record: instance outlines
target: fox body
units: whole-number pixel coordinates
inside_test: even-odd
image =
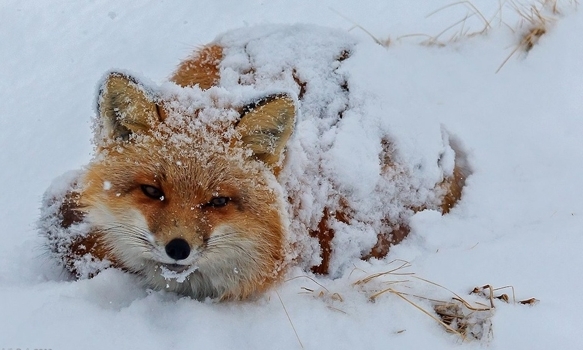
[[[95,134],[96,155],[86,169],[71,178],[65,190],[47,192],[41,226],[51,250],[67,269],[78,276],[90,276],[107,266],[119,267],[135,274],[150,288],[177,292],[200,299],[245,299],[263,292],[281,280],[287,265],[296,263],[319,273],[329,273],[337,255],[343,254],[335,246],[338,231],[347,226],[366,227],[373,239],[358,248],[360,258],[384,257],[390,246],[402,240],[408,233],[407,219],[416,211],[428,208],[447,212],[460,197],[466,174],[459,149],[448,167],[429,185],[410,180],[410,167],[399,163],[394,144],[388,135],[378,143],[379,183],[373,189],[379,196],[378,213],[362,213],[351,189],[327,184],[321,158],[292,161],[285,148],[297,137],[302,120],[320,118],[331,130],[345,115],[332,109],[334,99],[316,104],[318,88],[347,96],[351,85],[337,71],[355,48],[354,40],[344,34],[319,28],[299,26],[231,33],[200,49],[181,64],[162,89],[124,72],[109,72],[99,87]],[[316,33],[297,40],[318,40],[304,52],[295,52],[298,64],[288,61],[270,65],[261,61],[263,50],[254,57],[254,48],[265,36],[279,42],[298,33]],[[322,42],[327,44],[328,60],[320,69],[323,84],[317,85],[304,66],[318,64],[310,52],[322,47]],[[315,197],[314,192],[327,199],[318,205],[308,205]],[[248,59],[244,64],[235,60],[242,51]],[[228,94],[228,86],[240,87],[239,93]],[[320,178],[307,186],[304,176]],[[445,137],[444,147],[454,153]],[[311,133],[327,133],[322,128]],[[313,152],[323,152],[315,146]]]

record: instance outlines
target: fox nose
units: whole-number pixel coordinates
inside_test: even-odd
[[[179,238],[175,238],[168,243],[165,247],[165,250],[168,256],[173,259],[178,260],[186,259],[190,253],[190,248],[188,243],[186,240]]]

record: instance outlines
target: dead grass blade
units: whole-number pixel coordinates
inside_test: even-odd
[[[400,262],[402,264],[401,265],[388,271],[380,273],[376,273],[368,276],[353,283],[353,285],[361,285],[369,283],[371,280],[387,275],[396,275],[396,271],[412,266],[409,262],[403,260],[397,259],[387,263],[390,265],[396,262]],[[411,273],[402,273],[401,276],[407,276],[413,274]]]
[[[289,314],[281,298],[281,297],[277,291],[275,291],[286,315],[291,326],[297,339],[301,349],[304,349],[303,343],[302,343],[300,338],[297,332]]]
[[[469,1],[459,1],[442,7],[432,12],[425,17],[428,18],[441,11],[447,8],[459,5],[463,5],[470,8],[473,12],[472,16],[473,15],[477,15],[481,18],[485,25],[485,30],[489,28],[490,28],[490,23],[485,17],[482,13],[482,12],[478,10],[478,8]]]
[[[336,10],[330,7],[330,10],[334,12],[341,17],[354,25],[347,31],[350,31],[355,28],[357,28],[361,30],[365,33],[371,38],[372,38],[374,42],[383,47],[387,48],[390,46],[391,42],[390,36],[385,39],[380,39],[375,36],[361,25],[353,21]]]

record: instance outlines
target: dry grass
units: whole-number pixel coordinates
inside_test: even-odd
[[[304,349],[303,343],[302,343],[300,338],[293,323],[285,305],[278,292],[276,290],[276,294],[280,302],[288,320],[290,324],[298,342],[302,350],[303,349]]]
[[[497,74],[511,57],[520,52],[525,54],[531,51],[533,47],[537,44],[542,36],[548,32],[550,26],[556,19],[547,14],[546,13],[545,9],[550,8],[551,13],[558,14],[558,0],[551,1],[547,0],[543,0],[527,7],[518,5],[514,2],[511,3],[515,11],[519,14],[522,19],[519,24],[520,28],[526,28],[526,30],[521,30],[519,35],[520,39],[513,51],[509,54],[496,71]]]
[[[499,26],[504,26],[510,29],[517,37],[517,43],[511,53],[505,58],[496,71],[497,74],[512,56],[518,53],[527,54],[538,44],[541,37],[548,33],[552,26],[562,14],[564,8],[578,6],[577,0],[538,0],[525,3],[518,0],[499,0],[498,10],[488,19],[471,1],[458,1],[438,9],[427,16],[429,17],[453,7],[466,7],[469,11],[463,18],[448,26],[436,35],[429,36],[420,44],[432,46],[444,46],[450,43],[459,41],[463,39],[486,34],[493,28],[495,23]],[[466,25],[467,20],[472,17],[478,17],[483,24],[482,28],[475,30],[468,29]],[[508,9],[517,14],[519,19],[518,23],[507,24],[502,14],[506,14]],[[442,39],[448,32],[450,35],[449,39]]]
[[[498,9],[492,14],[487,15],[469,0],[463,0],[450,3],[429,13],[425,18],[429,18],[452,9],[467,9],[464,15],[435,34],[419,33],[414,33],[400,36],[393,40],[388,36],[384,39],[374,35],[364,27],[331,8],[331,10],[354,25],[348,30],[359,29],[369,36],[378,44],[387,48],[395,42],[413,38],[420,38],[419,44],[427,46],[443,47],[462,40],[489,33],[493,28],[506,27],[516,36],[516,42],[510,54],[505,58],[496,71],[497,74],[511,58],[518,54],[526,55],[538,44],[541,37],[548,33],[554,24],[563,14],[565,8],[578,8],[578,0],[530,0],[526,1],[516,0],[498,0]],[[473,26],[467,22],[471,19],[478,19],[477,28],[474,20]]]
[[[360,292],[365,294],[370,302],[375,302],[384,295],[393,295],[410,305],[443,327],[446,332],[457,335],[462,341],[476,340],[486,342],[493,337],[492,321],[497,301],[516,305],[534,305],[538,303],[538,299],[532,298],[517,301],[513,286],[507,286],[496,288],[488,284],[473,288],[468,294],[475,300],[472,302],[440,284],[418,276],[414,273],[407,270],[412,266],[409,262],[401,260],[394,260],[388,263],[391,268],[386,271],[372,274],[360,269],[355,268],[348,278],[355,280],[351,284]],[[314,288],[301,287],[301,292],[323,301],[329,309],[345,314],[348,314],[336,306],[344,302],[345,298],[338,293],[331,291],[318,281],[308,276],[299,276],[288,280],[306,279],[318,287]],[[449,297],[443,298],[444,290]],[[502,292],[508,290],[508,294]],[[402,330],[397,333],[406,331]]]
[[[434,36],[431,36],[426,40],[420,43],[423,45],[432,46],[444,46],[448,43],[459,41],[461,39],[484,34],[492,27],[491,23],[502,10],[502,6],[500,6],[498,11],[492,18],[488,19],[485,16],[471,1],[458,1],[442,7],[430,13],[430,14],[425,17],[428,18],[447,9],[454,7],[463,7],[469,10],[466,15],[459,20],[448,26]],[[478,17],[484,26],[479,29],[472,29],[467,26],[467,20],[473,17]],[[453,32],[447,40],[442,41],[442,37]]]
[[[578,0],[539,0],[527,6],[513,1],[509,2],[512,7],[520,17],[521,19],[517,26],[519,30],[514,32],[518,33],[519,39],[518,43],[513,50],[502,63],[496,71],[497,74],[511,57],[518,53],[526,54],[531,51],[534,46],[538,44],[540,39],[543,35],[547,34],[557,20],[563,13],[563,8],[570,7],[578,7]]]
[[[463,340],[488,340],[492,333],[491,320],[494,308],[488,305],[469,302],[458,294],[439,284],[417,276],[413,273],[403,270],[412,266],[406,261],[394,260],[392,264],[398,264],[395,268],[382,273],[371,274],[357,280],[353,285],[360,287],[362,291],[368,294],[369,299],[373,302],[386,293],[396,296],[424,314],[442,326],[447,332],[458,335]],[[427,287],[434,287],[448,292],[452,296],[448,301],[426,295],[415,294],[410,291],[417,290],[427,290]]]
[[[354,25],[352,27],[348,29],[349,32],[355,29],[359,29],[361,30],[370,37],[373,41],[379,45],[384,47],[387,48],[391,45],[392,41],[389,35],[385,38],[378,38],[365,28],[359,24],[353,21],[336,10],[332,8],[329,9],[334,12],[341,17]]]
[[[427,15],[426,18],[429,18],[438,14],[454,8],[465,8],[467,11],[465,15],[453,23],[447,26],[438,33],[433,35],[416,33],[401,36],[396,39],[398,40],[417,37],[424,37],[425,39],[420,42],[421,45],[443,47],[447,45],[464,39],[486,34],[495,26],[495,23],[498,19],[498,25],[503,24],[502,17],[503,8],[507,1],[499,2],[498,10],[492,15],[488,17],[476,6],[470,1],[465,0],[463,1],[457,1],[437,9]],[[469,19],[477,18],[480,24],[476,29],[467,23]]]
[[[474,288],[469,294],[475,294],[481,301],[470,302],[458,294],[440,284],[431,281],[417,276],[413,273],[404,270],[411,266],[407,261],[396,260],[391,263],[397,266],[383,273],[368,274],[357,280],[352,284],[368,295],[369,299],[373,302],[383,295],[388,293],[396,296],[432,319],[443,327],[447,332],[458,335],[463,340],[474,340],[487,341],[493,336],[491,319],[494,313],[496,300],[501,300],[509,304],[510,300],[507,294],[498,294],[499,290],[512,289],[512,300],[513,304],[533,305],[539,301],[534,298],[528,299],[517,302],[515,296],[513,287],[509,286],[498,288],[494,288],[489,285]],[[452,296],[446,300],[425,295],[414,294],[410,291],[416,290],[427,290],[433,288],[446,292]]]

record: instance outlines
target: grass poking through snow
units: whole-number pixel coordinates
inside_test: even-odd
[[[468,294],[473,301],[468,300],[445,286],[418,276],[414,273],[406,271],[412,266],[408,261],[395,260],[387,264],[395,267],[383,272],[370,274],[360,269],[355,269],[351,275],[359,275],[351,285],[360,292],[365,294],[370,302],[375,302],[385,295],[393,295],[415,308],[442,326],[445,331],[457,335],[463,341],[475,340],[484,342],[488,342],[493,336],[492,319],[494,315],[497,301],[519,305],[533,305],[539,302],[534,298],[516,301],[514,288],[510,286],[495,288],[488,284],[473,288]],[[345,311],[330,305],[344,302],[344,298],[338,293],[332,292],[322,284],[307,276],[293,278],[306,278],[318,285],[318,289],[302,287],[302,292],[324,301],[329,304],[328,309],[345,313]],[[501,290],[511,289],[511,297],[504,293],[500,294]],[[444,292],[450,296],[444,298]]]
[[[360,29],[374,40],[378,44],[386,48],[405,39],[420,38],[419,44],[425,46],[445,47],[450,44],[474,37],[488,34],[493,28],[506,27],[517,37],[517,42],[510,54],[504,59],[495,72],[498,73],[510,59],[518,53],[527,54],[539,43],[540,38],[546,34],[567,8],[578,8],[578,0],[540,0],[524,2],[516,0],[499,0],[498,9],[492,14],[486,14],[470,0],[457,1],[441,7],[429,13],[426,18],[434,17],[440,13],[454,9],[465,8],[466,12],[460,19],[448,25],[436,34],[416,33],[402,35],[393,40],[388,35],[384,38],[375,35],[361,25],[355,22],[333,9],[337,14],[353,24],[349,30]]]

